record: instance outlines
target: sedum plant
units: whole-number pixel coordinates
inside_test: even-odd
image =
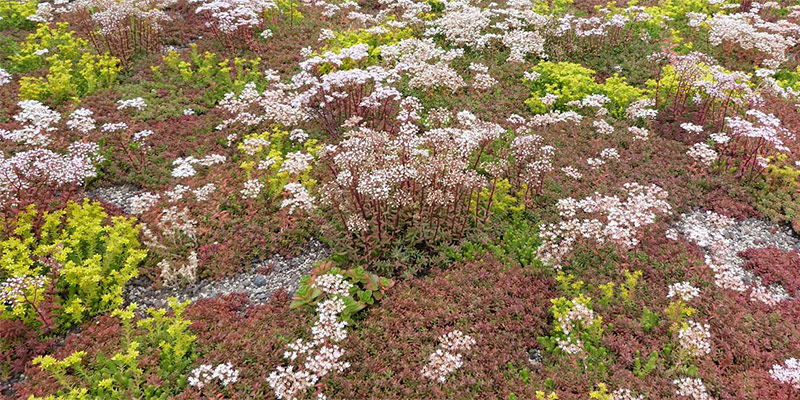
[[[328,275],[336,275],[350,284],[347,296],[341,296],[346,305],[340,316],[346,321],[350,321],[352,316],[361,310],[384,298],[387,292],[394,284],[393,280],[370,273],[360,267],[346,270],[337,267],[331,262],[326,262],[314,267],[310,275],[305,276],[301,279],[299,287],[294,294],[290,308],[311,308],[316,307],[318,303],[329,297],[323,288],[319,287],[318,282],[319,278]]]
[[[284,191],[285,186],[291,182],[301,184],[307,191],[315,187],[316,181],[310,177],[312,161],[321,147],[315,139],[307,139],[305,134],[301,129],[291,132],[275,127],[273,129],[260,133],[246,135],[238,145],[241,155],[240,167],[245,171],[248,182],[258,182],[264,187],[263,194],[270,199],[279,198]]]
[[[107,54],[99,55],[90,53],[87,49],[87,41],[74,36],[67,23],[59,23],[52,27],[47,24],[40,24],[36,31],[27,37],[18,54],[10,57],[11,71],[23,73],[47,67],[47,72],[44,77],[34,76],[23,76],[20,80],[19,98],[26,100],[35,100],[59,103],[88,95],[99,89],[109,87],[115,83],[120,69],[118,59]]]
[[[183,313],[189,302],[180,303],[172,297],[169,304],[172,311],[170,316],[165,309],[148,309],[149,317],[134,322],[135,304],[114,311],[113,315],[121,320],[122,332],[119,349],[110,357],[100,352],[90,361],[85,351],[76,351],[60,361],[49,355],[37,357],[33,363],[54,376],[60,388],[56,393],[43,398],[32,396],[28,400],[45,399],[49,400],[64,399],[131,399],[135,398],[166,399],[180,393],[187,385],[187,375],[195,358],[194,345],[196,337],[189,330],[190,321],[183,317]],[[152,353],[157,360],[147,360]]]
[[[208,106],[213,106],[225,97],[225,93],[242,91],[247,83],[256,82],[259,89],[263,89],[263,77],[260,66],[261,59],[257,57],[252,59],[241,58],[227,59],[221,59],[218,54],[210,52],[198,52],[196,44],[191,44],[187,60],[175,51],[169,51],[163,59],[165,66],[163,70],[158,66],[150,67],[159,78],[167,78],[171,81],[177,80],[182,84],[189,84],[199,89],[203,89],[203,98]]]
[[[6,1],[0,2],[0,30],[4,30],[12,28],[27,30],[32,29],[36,24],[28,18],[36,13],[37,5],[37,1],[33,0],[31,1]]]
[[[147,255],[138,240],[139,227],[130,219],[116,216],[110,220],[99,203],[91,203],[86,200],[81,204],[71,202],[61,211],[40,213],[33,205],[12,220],[5,220],[0,227],[0,250],[2,254],[0,270],[0,295],[4,301],[0,305],[0,320],[20,320],[32,328],[46,332],[54,330],[60,331],[87,318],[119,307],[123,301],[122,292],[126,283],[138,274],[137,266]]]
[[[359,29],[331,32],[326,46],[319,52],[323,53],[330,51],[338,54],[344,49],[352,48],[353,46],[366,44],[368,47],[367,65],[378,65],[382,59],[381,56],[381,46],[384,46],[396,44],[403,40],[413,38],[413,33],[412,29],[408,27],[402,28],[394,28],[387,25],[382,25],[377,29],[368,30],[366,29]],[[345,60],[344,64],[340,66],[327,66],[322,70],[325,72],[332,70],[344,70],[357,67],[355,63]]]
[[[526,75],[525,82],[529,85],[533,96],[525,101],[532,112],[539,114],[554,110],[565,111],[575,102],[580,102],[588,96],[595,95],[606,96],[607,100],[604,105],[614,117],[619,118],[623,116],[628,105],[645,97],[644,91],[626,83],[625,78],[617,75],[610,77],[602,84],[596,82],[594,77],[595,71],[576,63],[541,61]],[[547,97],[556,96],[554,103],[547,105]]]

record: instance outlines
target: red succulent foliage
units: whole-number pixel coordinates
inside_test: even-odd
[[[312,322],[311,316],[289,309],[290,296],[284,291],[275,292],[267,304],[261,305],[250,304],[244,294],[232,295],[209,300],[201,300],[188,307],[186,314],[187,318],[192,321],[191,330],[197,335],[196,344],[201,355],[195,362],[196,365],[207,364],[231,363],[240,373],[238,381],[223,392],[222,388],[209,385],[202,392],[190,387],[177,399],[217,398],[226,392],[228,396],[223,398],[238,399],[269,398],[274,396],[266,380],[272,370],[284,363],[282,356],[286,348],[286,344],[295,340],[307,331]]]
[[[760,277],[764,285],[768,285],[778,284],[785,288],[792,295],[796,294],[800,288],[800,275],[797,274],[800,270],[800,253],[797,251],[785,251],[772,247],[764,248],[750,249],[739,253],[739,256],[744,258],[748,261],[744,264],[744,268],[752,271]]]
[[[707,209],[726,216],[736,219],[743,219],[756,217],[760,217],[762,215],[749,204],[741,200],[732,197],[724,190],[720,188],[712,192],[707,195],[705,201]]]
[[[18,374],[23,372],[33,358],[48,351],[55,342],[55,339],[49,338],[43,339],[38,330],[18,320],[5,320],[0,323],[0,358],[0,365],[5,370],[0,370],[0,376],[5,380],[7,374]]]
[[[528,367],[528,350],[537,346],[536,338],[548,329],[549,298],[554,297],[554,282],[537,272],[503,264],[492,258],[455,266],[450,269],[434,271],[429,277],[406,281],[396,286],[378,308],[372,308],[366,318],[343,345],[352,368],[332,378],[329,384],[340,398],[375,398],[388,399],[427,398],[470,398],[476,395],[491,393],[499,398],[507,398],[512,392],[521,398],[533,398],[536,386],[532,383],[524,384],[518,376],[509,375],[508,362],[520,369]],[[431,382],[422,377],[420,371],[437,345],[437,338],[455,329],[461,330],[478,341],[471,354],[465,357],[463,368],[450,375],[446,383]]]
[[[119,319],[106,315],[85,323],[75,332],[67,336],[62,345],[47,352],[57,359],[62,359],[77,351],[85,351],[88,355],[83,359],[92,360],[99,352],[109,355],[119,350],[119,345],[121,326]],[[61,389],[60,385],[50,373],[41,370],[39,366],[35,366],[29,362],[25,364],[24,373],[26,378],[14,387],[14,398],[26,398],[31,395],[42,396],[56,392]]]

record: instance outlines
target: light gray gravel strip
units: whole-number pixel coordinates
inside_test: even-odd
[[[323,260],[329,256],[330,252],[326,245],[314,238],[304,245],[299,255],[291,258],[287,258],[277,255],[263,261],[253,263],[249,270],[230,277],[217,280],[202,281],[185,287],[155,289],[149,283],[142,280],[138,280],[126,288],[125,299],[131,303],[137,303],[140,309],[145,309],[149,307],[160,308],[166,307],[168,298],[175,297],[180,301],[205,299],[235,293],[246,293],[253,303],[262,304],[268,301],[272,294],[281,287],[291,293],[296,290],[302,277],[310,272],[316,262]],[[273,265],[272,271],[265,275],[257,272],[260,268]]]
[[[103,187],[92,190],[86,193],[87,198],[99,200],[108,203],[118,206],[124,213],[128,214],[132,213],[130,201],[137,194],[142,190],[135,186],[128,184],[117,186]]]
[[[771,305],[799,294],[789,293],[779,285],[764,287],[756,274],[744,268],[745,260],[738,256],[739,252],[754,248],[774,247],[784,251],[800,250],[800,239],[790,228],[759,219],[734,220],[709,211],[698,210],[682,215],[675,228],[690,241],[702,248],[705,253],[705,262],[715,273],[715,283],[721,287],[742,292],[752,291],[751,298]]]

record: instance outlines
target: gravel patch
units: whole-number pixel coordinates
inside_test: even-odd
[[[126,214],[132,214],[131,203],[131,199],[141,191],[141,189],[129,184],[123,185],[97,188],[86,193],[86,197],[102,201],[117,206]]]
[[[312,239],[304,245],[298,256],[287,258],[277,255],[265,260],[253,262],[249,270],[230,277],[217,280],[202,281],[194,284],[182,287],[156,289],[147,281],[143,279],[134,280],[126,289],[125,294],[126,301],[130,303],[137,303],[142,310],[149,307],[160,308],[166,307],[168,298],[175,297],[180,301],[206,299],[236,293],[246,293],[253,304],[261,304],[266,303],[274,292],[282,287],[290,293],[298,289],[300,279],[311,271],[315,263],[328,257],[330,251],[326,245],[316,239]],[[271,266],[272,270],[266,274],[257,272]]]
[[[684,214],[675,227],[676,232],[684,235],[686,239],[702,248],[705,253],[705,262],[715,273],[715,283],[722,288],[744,292],[750,291],[750,298],[773,306],[783,300],[790,299],[792,295],[778,285],[767,287],[761,284],[760,278],[750,271],[743,268],[745,260],[736,254],[752,248],[774,247],[784,251],[800,250],[800,238],[788,227],[775,224],[765,220],[752,218],[743,220],[735,220],[710,211],[699,210]]]

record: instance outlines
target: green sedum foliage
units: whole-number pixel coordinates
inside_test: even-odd
[[[212,107],[229,92],[241,92],[247,83],[256,82],[259,90],[263,89],[265,83],[259,66],[261,58],[247,59],[243,58],[225,59],[221,60],[219,55],[208,51],[201,53],[197,50],[196,44],[191,44],[186,61],[177,51],[171,51],[163,58],[165,66],[163,70],[158,66],[150,67],[159,79],[181,84],[188,84],[199,89],[203,89],[203,98],[207,107]]]
[[[604,84],[597,83],[594,77],[595,71],[576,63],[541,61],[531,71],[537,75],[535,79],[525,79],[532,93],[532,97],[528,98],[525,103],[532,112],[539,114],[554,110],[564,111],[569,108],[567,104],[572,101],[579,101],[589,95],[595,94],[607,96],[611,101],[605,105],[612,115],[617,118],[624,116],[625,109],[633,102],[645,97],[644,91],[626,83],[625,78],[617,75],[608,78]],[[553,94],[559,96],[554,104],[548,107],[540,98],[547,94]]]
[[[35,27],[35,22],[28,20],[27,18],[36,13],[37,5],[37,1],[14,1],[8,0],[0,2],[0,30],[14,29],[29,30]]]
[[[369,45],[367,65],[378,65],[381,59],[380,52],[380,46],[383,46],[395,44],[403,40],[413,38],[413,31],[410,27],[402,28],[397,28],[386,25],[382,25],[377,28],[369,30],[365,29],[360,29],[340,31],[334,33],[334,37],[328,40],[327,45],[320,50],[320,54],[330,50],[335,53],[339,53],[342,49],[348,48],[360,44],[365,44]],[[338,70],[344,70],[357,67],[350,60],[345,60],[343,65],[335,67]],[[322,66],[323,72],[334,68],[333,66]]]
[[[790,88],[796,90],[800,89],[800,65],[796,69],[792,70],[780,70],[775,72],[774,78],[782,88]]]
[[[158,399],[167,399],[181,392],[186,386],[186,376],[195,358],[194,343],[196,338],[188,329],[191,322],[181,316],[189,302],[179,303],[174,298],[169,300],[173,315],[168,315],[165,309],[148,309],[149,317],[133,323],[136,304],[114,311],[113,315],[120,318],[123,328],[118,351],[109,357],[99,352],[91,362],[86,360],[86,352],[78,351],[60,361],[49,355],[37,357],[33,363],[51,374],[58,382],[61,390],[42,399],[32,396],[28,400],[129,399],[135,398]],[[146,360],[151,355],[157,355],[157,361],[148,365]]]
[[[12,297],[11,301],[0,305],[0,318],[20,320],[32,327],[61,330],[95,315],[118,308],[123,302],[122,292],[126,283],[138,274],[137,266],[147,256],[138,239],[139,229],[131,218],[115,217],[110,220],[99,203],[91,203],[86,199],[83,204],[69,203],[63,211],[39,213],[33,205],[12,220],[0,225],[0,254],[0,279],[7,283],[16,280],[43,282],[43,286],[24,285],[20,294]],[[52,319],[44,313],[44,309],[54,309]],[[10,286],[2,285],[3,290],[10,290]]]
[[[321,301],[327,297],[323,291],[312,285],[316,277],[328,274],[341,275],[345,280],[353,285],[350,291],[350,296],[341,298],[345,303],[346,307],[341,316],[343,320],[350,321],[355,314],[385,297],[387,290],[393,286],[394,282],[390,279],[370,273],[360,267],[346,270],[336,267],[331,261],[315,266],[310,275],[306,275],[301,279],[299,287],[294,294],[290,308],[313,308]]]
[[[284,187],[290,180],[290,173],[284,170],[284,164],[289,153],[303,152],[314,157],[321,147],[316,139],[309,139],[300,144],[290,140],[288,131],[276,127],[269,131],[246,135],[238,147],[241,152],[241,158],[240,167],[245,171],[247,179],[260,179],[269,190],[264,192],[271,198],[279,198],[284,191]],[[311,167],[294,177],[309,191],[316,185],[316,181],[311,176]],[[259,168],[265,164],[269,164],[268,168]]]
[[[29,35],[17,54],[10,57],[10,71],[22,73],[48,68],[44,77],[34,76],[25,76],[20,79],[20,98],[59,103],[72,99],[76,99],[92,93],[99,89],[113,86],[120,71],[119,60],[107,54],[99,55],[90,53],[87,48],[87,41],[74,36],[67,23],[59,23],[52,27],[47,24],[40,24],[36,31]]]

